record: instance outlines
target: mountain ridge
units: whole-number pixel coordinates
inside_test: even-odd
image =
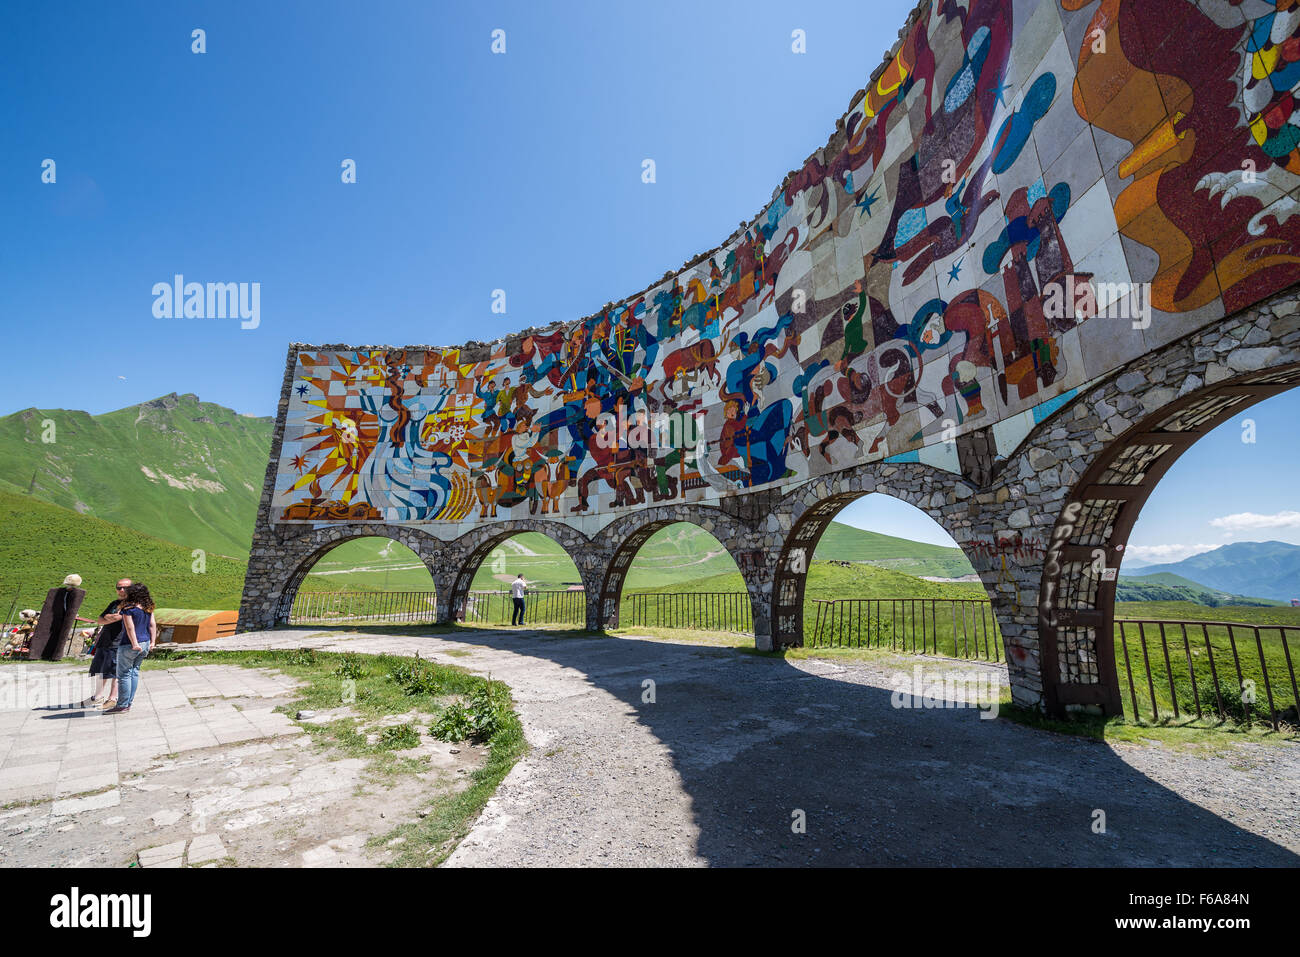
[[[1160,574],[1173,574],[1210,589],[1283,601],[1300,597],[1300,545],[1272,540],[1264,542],[1233,542],[1177,562],[1147,565],[1140,569],[1142,577]]]
[[[30,408],[0,418],[0,489],[26,495],[185,546],[223,555],[245,555],[249,546],[273,428],[272,419],[244,416],[216,403],[203,402],[195,394],[171,393],[95,416],[80,410]]]

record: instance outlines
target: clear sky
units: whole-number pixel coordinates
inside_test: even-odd
[[[3,412],[31,406],[107,411],[178,390],[252,414],[274,413],[288,343],[453,344],[585,315],[638,290],[718,243],[761,210],[785,175],[825,141],[902,26],[914,0],[820,3],[732,2],[579,3],[313,2],[4,4],[0,19],[0,69],[8,108],[0,166],[0,277],[4,320],[32,349],[52,340],[66,344],[55,376],[44,363],[17,363],[9,375]],[[156,319],[151,288],[179,273],[195,282],[261,282],[261,325],[247,331],[231,320]],[[126,340],[150,358],[126,373],[105,366],[105,352]],[[206,30],[206,54],[193,54],[191,31]],[[505,30],[506,54],[492,54],[492,30]],[[357,183],[341,183],[343,160],[355,160]],[[44,159],[56,160],[56,183],[41,183]],[[506,291],[506,314],[491,312],[494,289]],[[805,31],[807,53],[791,52],[794,29]],[[642,183],[642,161],[656,163],[657,183]]]
[[[719,242],[761,209],[785,174],[821,144],[895,38],[914,0],[855,2],[457,3],[313,2],[5,4],[0,12],[0,76],[7,108],[0,164],[0,317],[21,361],[9,363],[1,414],[32,406],[105,412],[176,390],[260,416],[274,413],[288,343],[450,344],[582,316],[637,290]],[[1241,538],[1300,540],[1300,525],[1211,524],[1233,513],[1273,514],[1296,509],[1298,396],[1258,411],[1258,443],[1243,447],[1235,426],[1189,453],[1148,507],[1133,541],[1146,547],[1212,545]],[[151,288],[179,273],[194,282],[260,282],[260,327],[242,330],[237,320],[155,319]],[[852,506],[841,518],[886,533],[949,543],[918,511],[875,497]],[[492,54],[492,30],[505,30],[506,53]],[[506,291],[506,314],[490,311],[496,288]],[[356,162],[355,184],[341,183],[341,163]],[[642,183],[642,161],[656,163],[657,183]],[[205,30],[206,53],[192,53],[194,29]],[[791,52],[795,29],[805,31],[807,53]],[[41,182],[45,159],[55,160],[56,183]]]

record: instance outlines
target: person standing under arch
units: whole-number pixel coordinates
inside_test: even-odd
[[[523,625],[526,603],[525,597],[526,593],[526,581],[520,572],[511,586],[511,595],[513,602],[512,625]]]

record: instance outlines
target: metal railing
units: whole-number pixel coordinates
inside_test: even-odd
[[[562,624],[582,627],[586,625],[586,593],[582,590],[528,590],[525,599],[525,624]],[[514,606],[508,591],[471,591],[467,596],[461,620],[465,622],[508,625],[512,618]]]
[[[386,623],[434,623],[437,619],[436,593],[432,591],[300,591],[295,596],[288,621],[290,625],[339,623],[361,621],[374,621]]]
[[[1139,619],[1116,619],[1116,660],[1126,680],[1131,717],[1141,719],[1144,712],[1159,722],[1162,708],[1175,719],[1193,714],[1199,719],[1211,714],[1220,719],[1247,723],[1260,719],[1279,731],[1282,723],[1299,726],[1300,696],[1290,642],[1300,638],[1300,625],[1250,624],[1216,621]],[[1158,638],[1154,667],[1151,659]]]
[[[806,643],[812,647],[865,647],[966,659],[1001,661],[1001,636],[989,601],[976,599],[881,598],[877,599],[809,599],[815,606],[815,620],[811,631],[805,627]]]
[[[624,595],[620,609],[619,623],[621,627],[656,627],[744,633],[753,631],[752,606],[748,592],[673,592],[669,593],[629,593]]]
[[[1116,619],[1114,651],[1127,716],[1135,720],[1191,717],[1250,723],[1263,720],[1279,731],[1283,723],[1300,728],[1300,693],[1291,643],[1300,640],[1300,625],[1157,619]],[[810,647],[863,647],[1000,663],[1002,638],[988,600],[904,598],[807,599],[804,638]],[[620,610],[621,627],[657,627],[728,632],[753,632],[752,606],[747,592],[658,592],[624,594]],[[383,592],[340,591],[336,592],[300,592],[295,598],[289,624],[356,622],[435,623],[436,597],[433,591]],[[587,594],[580,590],[529,591],[525,623],[585,626]],[[470,591],[461,618],[463,622],[508,625],[514,610],[509,591]]]

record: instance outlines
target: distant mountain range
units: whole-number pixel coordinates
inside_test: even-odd
[[[1120,602],[1154,602],[1189,601],[1210,607],[1233,606],[1249,606],[1260,607],[1286,605],[1285,601],[1240,595],[1206,587],[1190,580],[1171,573],[1158,573],[1153,575],[1121,576],[1118,583],[1116,600]]]
[[[1174,563],[1146,565],[1140,568],[1141,574],[1131,578],[1159,585],[1158,576],[1171,575],[1214,591],[1284,601],[1300,597],[1300,545],[1270,541],[1232,543]],[[1121,576],[1122,582],[1130,576]]]

